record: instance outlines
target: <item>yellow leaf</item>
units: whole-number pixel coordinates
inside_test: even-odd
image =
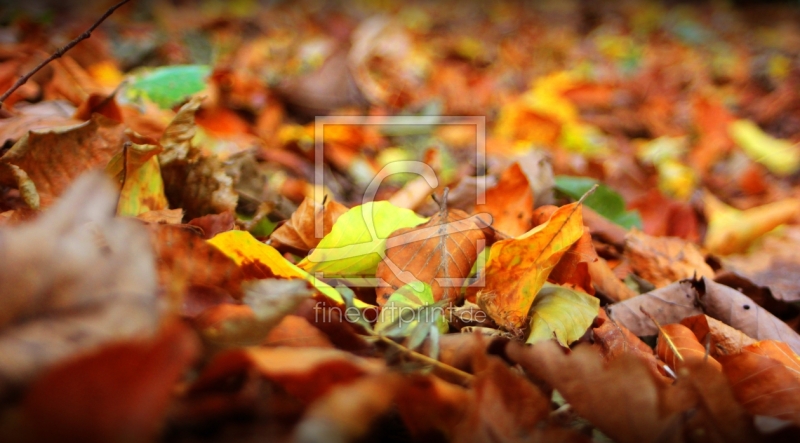
[[[167,209],[168,204],[164,191],[164,185],[161,175],[157,154],[161,152],[161,148],[155,145],[131,143],[123,152],[117,154],[110,160],[106,170],[109,174],[120,179],[124,178],[117,208],[118,215],[127,216],[137,216],[146,212]],[[123,175],[123,168],[127,169]]]
[[[800,199],[786,199],[742,211],[728,206],[706,191],[704,195],[705,210],[709,223],[704,245],[710,252],[723,255],[746,251],[758,238],[782,224],[789,222],[800,212]]]
[[[521,330],[536,295],[542,287],[550,273],[564,254],[582,235],[584,231],[580,201],[562,207],[555,211],[548,221],[517,238],[500,241],[492,245],[485,275],[485,287],[477,294],[479,305],[500,325],[511,331]]]
[[[788,176],[800,169],[800,149],[795,145],[787,141],[775,138],[765,133],[754,122],[747,120],[737,120],[728,127],[729,134],[733,139],[752,160],[762,164],[775,174],[782,176]]]
[[[536,296],[531,309],[531,331],[526,342],[530,344],[555,338],[561,345],[566,347],[583,336],[598,315],[599,299],[579,291],[575,291],[565,287],[546,283]]]
[[[275,276],[288,279],[302,279],[307,281],[320,292],[338,303],[345,303],[339,293],[329,285],[319,280],[285,259],[276,249],[257,240],[249,232],[233,230],[218,234],[207,241],[236,262],[240,266],[246,266],[260,263],[268,267]],[[356,300],[356,306],[366,307],[371,305]]]

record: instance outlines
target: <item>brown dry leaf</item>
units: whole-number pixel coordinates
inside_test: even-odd
[[[674,237],[653,237],[633,228],[626,237],[625,250],[624,254],[634,271],[637,275],[654,284],[656,288],[664,287],[675,281],[696,276],[714,278],[714,272],[706,262],[702,253],[696,245],[687,241]]]
[[[114,155],[122,151],[124,139],[124,126],[97,114],[89,121],[75,126],[30,132],[16,143],[13,147],[0,158],[0,183],[19,189],[24,200],[32,209],[45,208],[53,203],[81,173],[88,170],[104,167]]]
[[[800,281],[797,277],[800,272],[800,258],[797,253],[800,248],[800,226],[788,226],[779,232],[770,233],[764,240],[758,249],[747,255],[733,255],[724,258],[723,263],[725,268],[733,270],[751,280],[758,285],[768,287],[776,299],[786,302],[800,302]]]
[[[127,441],[150,441],[158,437],[176,384],[200,352],[199,342],[191,330],[177,321],[166,325],[156,337],[147,341],[128,341],[106,346],[93,353],[75,358],[59,364],[34,383],[22,402],[22,424],[33,441],[71,441],[94,442]]]
[[[657,237],[667,236],[680,238],[697,243],[700,239],[698,215],[689,203],[670,199],[666,197],[657,189],[653,188],[639,198],[629,202],[628,206],[629,210],[637,210],[641,216],[644,232],[649,235]]]
[[[53,128],[67,126],[74,126],[83,123],[83,120],[71,118],[67,107],[61,102],[42,102],[34,105],[19,108],[20,114],[4,119],[0,119],[0,144],[4,144],[9,141],[17,141],[30,131],[52,130]]]
[[[789,421],[797,425],[800,424],[800,383],[796,373],[780,362],[765,355],[753,352],[749,349],[759,344],[755,344],[744,348],[743,352],[739,354],[719,357],[723,370],[729,381],[736,398],[750,414],[773,417]]]
[[[233,213],[228,211],[217,214],[210,214],[196,218],[188,222],[188,225],[195,226],[203,230],[203,238],[207,240],[219,233],[229,231],[235,229],[235,217]]]
[[[691,329],[697,339],[701,344],[706,342],[706,340],[710,340],[710,354],[715,357],[721,355],[732,355],[742,352],[742,348],[756,342],[756,341],[740,331],[720,321],[706,315],[696,315],[682,320],[681,324]]]
[[[594,342],[593,346],[597,348],[603,356],[605,361],[609,362],[625,354],[632,355],[644,361],[652,374],[665,383],[671,383],[672,379],[664,376],[660,369],[663,363],[658,360],[654,354],[652,349],[634,334],[626,328],[608,317],[604,309],[601,308],[598,315],[600,324],[592,329]]]
[[[113,95],[109,95],[96,93],[92,93],[80,104],[73,115],[73,118],[84,121],[90,119],[92,114],[97,113],[117,122],[124,122],[121,110],[119,108]]]
[[[287,222],[275,230],[270,236],[271,244],[279,249],[283,246],[289,247],[302,252],[307,252],[318,245],[323,236],[327,235],[338,218],[349,209],[328,197],[322,205],[316,204],[312,198],[306,198]],[[315,234],[317,225],[322,226],[322,231]]]
[[[183,210],[179,208],[177,209],[168,209],[149,211],[138,215],[136,218],[147,223],[160,224],[171,224],[169,225],[181,224],[183,217]]]
[[[597,261],[588,263],[588,271],[594,287],[602,294],[613,302],[620,302],[634,297],[638,295],[616,276],[614,272],[609,266],[607,261],[598,257]]]
[[[748,336],[758,340],[775,340],[785,342],[795,353],[800,352],[800,336],[784,322],[779,319],[757,304],[747,296],[733,289],[715,282],[707,278],[696,281],[690,281],[699,294],[699,300],[705,313],[743,332]]]
[[[673,426],[680,410],[669,398],[668,387],[658,381],[650,372],[643,361],[633,356],[623,355],[605,365],[600,355],[591,347],[579,346],[569,355],[565,355],[564,350],[553,342],[542,342],[529,348],[511,342],[507,348],[507,355],[522,366],[526,371],[543,380],[556,389],[580,416],[586,419],[613,440],[622,443],[634,443],[664,441],[672,441],[680,431]]]
[[[593,262],[599,259],[596,252],[589,232],[584,232],[580,239],[569,248],[550,274],[548,281],[561,285],[566,285],[583,291],[591,295],[595,295],[595,290],[593,285],[589,267]]]
[[[659,331],[658,342],[656,348],[656,352],[659,358],[671,367],[675,371],[689,364],[703,363],[721,371],[720,363],[706,353],[706,349],[698,340],[691,329],[681,324],[669,324],[661,327]]]
[[[796,378],[800,381],[800,357],[789,348],[785,343],[772,340],[763,340],[747,346],[742,352],[751,352],[755,354],[768,357],[779,362],[789,369]]]
[[[656,327],[650,319],[641,312],[642,308],[655,318],[661,324],[679,323],[683,318],[704,313],[700,307],[697,291],[691,281],[683,280],[655,290],[609,306],[606,309],[608,316],[628,329],[637,336],[643,336],[656,335],[658,332]]]
[[[25,382],[56,361],[79,352],[90,350],[110,341],[133,337],[144,337],[156,331],[159,316],[154,258],[146,230],[135,220],[113,218],[117,192],[110,180],[98,171],[81,176],[56,205],[33,221],[14,228],[0,228],[0,255],[4,257],[0,273],[0,355],[0,396],[8,385]]]
[[[261,344],[263,346],[311,347],[326,348],[332,348],[334,347],[330,340],[324,333],[314,326],[304,318],[296,315],[287,315],[272,329]]]
[[[526,232],[533,227],[532,221],[534,200],[532,191],[527,178],[518,163],[514,163],[502,173],[496,186],[485,191],[485,198],[487,203],[476,205],[474,212],[478,214],[485,212],[492,216],[491,226],[495,229],[512,237],[518,236]]]
[[[191,303],[193,287],[204,288],[216,288],[223,297],[227,294],[237,299],[242,297],[241,283],[245,275],[239,266],[230,258],[221,251],[204,240],[202,236],[183,225],[159,225],[150,225],[153,248],[156,252],[159,283],[171,301],[180,304]],[[271,277],[264,274],[261,278]]]
[[[485,442],[494,440],[508,442],[530,442],[529,436],[537,431],[537,425],[548,417],[550,410],[550,401],[537,387],[519,374],[512,371],[503,361],[496,357],[477,354],[476,377],[472,385],[475,397],[469,403],[468,410],[453,440],[460,442]]]
[[[373,375],[383,372],[385,367],[382,361],[362,358],[338,349],[275,347],[269,348],[249,347],[227,351],[216,356],[190,388],[191,391],[201,391],[211,386],[223,383],[232,376],[252,370],[283,387],[286,391],[307,404],[325,395],[337,385],[347,384],[366,375]]]
[[[182,106],[175,117],[165,130],[160,139],[160,143],[164,149],[159,158],[166,193],[170,206],[183,208],[187,218],[191,219],[212,213],[219,213],[227,211],[235,212],[238,196],[234,190],[234,178],[227,174],[224,164],[216,157],[203,154],[200,149],[192,146],[192,140],[196,133],[196,127],[194,117],[201,104],[202,97],[194,97]]]
[[[415,441],[428,441],[451,437],[459,423],[466,417],[466,411],[473,399],[471,392],[460,386],[445,381],[438,377],[431,375],[414,374],[406,377],[404,385],[394,398],[398,411],[405,425]]]
[[[393,405],[394,396],[404,388],[404,379],[400,374],[388,373],[364,377],[347,385],[334,387],[329,393],[312,404],[295,430],[294,441],[303,442],[321,442],[325,441],[338,442],[355,441],[366,434],[375,420],[389,411]]]
[[[471,217],[459,209],[448,210],[445,193],[438,213],[427,222],[414,228],[406,228],[395,231],[386,239],[386,255],[376,268],[376,276],[386,281],[389,285],[376,288],[377,302],[382,306],[393,292],[407,284],[418,281],[430,284],[435,301],[446,299],[452,303],[458,298],[465,280],[484,245],[485,236],[480,227],[481,223],[475,216]]]

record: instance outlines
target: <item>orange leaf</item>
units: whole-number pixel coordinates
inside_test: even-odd
[[[447,193],[445,193],[440,211],[427,222],[414,228],[404,228],[393,232],[386,242],[386,254],[384,260],[380,262],[376,270],[376,276],[386,281],[391,286],[384,286],[376,289],[378,303],[382,306],[393,292],[406,284],[418,281],[430,284],[435,301],[446,299],[452,302],[458,298],[465,279],[469,274],[486,237],[476,222],[476,217],[470,217],[461,210],[448,210],[446,206]]]
[[[94,353],[66,361],[50,371],[33,384],[23,402],[23,417],[32,441],[71,441],[94,442],[125,441],[152,441],[159,432],[177,382],[200,351],[199,341],[190,329],[177,322],[173,322],[164,327],[156,339],[142,342],[131,341],[110,345]]]
[[[305,198],[287,222],[278,228],[269,236],[273,246],[280,249],[282,245],[301,251],[306,252],[316,247],[324,235],[330,233],[332,226],[341,215],[348,211],[347,207],[331,199],[327,199],[322,205],[318,204],[311,198]],[[315,230],[318,223],[322,226],[322,231],[317,236]]]
[[[691,329],[681,324],[671,324],[665,325],[660,328],[656,352],[659,358],[665,362],[674,370],[696,361],[703,362],[707,357],[707,363],[719,370],[721,366],[712,356],[706,356],[706,349],[697,339]]]
[[[761,345],[757,343],[744,348],[743,352],[736,355],[719,357],[723,367],[723,371],[728,378],[736,398],[750,414],[774,417],[800,424],[800,380],[795,372],[781,362],[762,354],[757,348]]]
[[[527,178],[518,163],[514,163],[503,172],[497,185],[486,191],[486,204],[476,205],[474,213],[488,212],[492,217],[492,227],[501,232],[516,237],[526,232],[532,227],[531,218],[532,220],[534,198]]]
[[[548,222],[515,239],[505,240],[495,243],[491,249],[485,272],[485,285],[477,295],[478,302],[491,317],[500,325],[514,331],[521,330],[536,295],[544,284],[553,269],[567,251],[583,234],[583,226],[580,201],[562,207],[553,213]]]

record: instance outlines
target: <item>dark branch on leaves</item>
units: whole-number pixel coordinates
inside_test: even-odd
[[[90,37],[92,32],[117,9],[131,0],[123,0],[111,7],[89,28],[77,37],[64,46],[56,50],[53,54],[20,78],[0,97],[0,109],[2,107],[7,98],[30,79],[34,75],[45,66],[52,61],[61,57],[80,42]]]

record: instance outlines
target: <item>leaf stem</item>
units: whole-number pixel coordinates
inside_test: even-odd
[[[395,342],[387,337],[382,335],[374,335],[382,342],[393,347],[417,360],[424,362],[433,366],[442,371],[455,376],[463,380],[466,384],[470,384],[474,379],[473,375],[420,353],[412,350],[400,344]]]

